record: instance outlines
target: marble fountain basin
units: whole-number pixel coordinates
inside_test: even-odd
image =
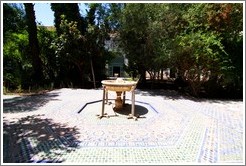
[[[105,86],[106,90],[120,92],[126,91],[130,91],[134,90],[137,84],[137,81],[131,81],[125,80],[122,78],[118,78],[115,80],[104,80],[100,82]]]
[[[132,102],[134,103],[135,97],[134,91],[136,87],[137,83],[137,81],[130,81],[126,80],[123,78],[118,78],[115,80],[105,80],[101,81],[102,84],[106,92],[106,103],[108,99],[107,95],[107,91],[115,91],[117,96],[115,100],[115,105],[114,110],[121,110],[125,102],[125,92],[127,91],[131,91],[133,95],[132,94],[133,98]],[[123,91],[123,101],[121,97]]]

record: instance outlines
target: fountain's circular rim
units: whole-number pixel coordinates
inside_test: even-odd
[[[138,83],[134,81],[130,81],[122,80],[124,81],[110,80],[104,80],[100,82],[105,85],[123,86],[132,86],[137,84]]]

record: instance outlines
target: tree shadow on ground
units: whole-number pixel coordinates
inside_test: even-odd
[[[3,102],[3,113],[10,113],[23,112],[27,112],[34,111],[48,103],[49,101],[54,100],[58,100],[54,98],[60,94],[56,92],[57,93],[52,92],[54,93],[35,94],[35,95],[26,96],[16,97],[9,99],[4,99]]]
[[[143,89],[139,90],[136,90],[136,94],[139,94],[143,96],[159,96],[164,97],[168,99],[172,99],[174,100],[179,99],[183,99],[187,98],[195,100],[195,98],[191,96],[183,94],[175,90],[159,89],[155,89],[151,90],[147,89]]]
[[[67,153],[71,152],[79,147],[78,135],[79,133],[77,128],[73,127],[69,127],[63,124],[58,123],[54,123],[51,119],[43,119],[41,115],[34,115],[22,118],[18,121],[11,121],[3,120],[3,162],[6,163],[60,163],[64,161],[63,156]]]
[[[159,96],[165,98],[163,99],[181,100],[181,99],[194,101],[195,102],[206,102],[213,103],[230,102],[240,102],[244,100],[240,99],[234,99],[216,98],[209,98],[195,97],[190,95],[190,94],[178,91],[179,90],[158,89],[151,90],[147,89],[142,89],[140,90],[136,90],[136,94],[138,94],[144,96]]]

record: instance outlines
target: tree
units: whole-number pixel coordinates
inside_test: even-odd
[[[60,27],[62,17],[60,16],[65,15],[66,19],[70,22],[72,21],[76,21],[77,22],[77,26],[83,36],[86,30],[86,26],[84,18],[80,16],[79,8],[77,3],[51,3],[51,8],[54,12],[55,20],[54,19],[56,29],[58,36],[61,32],[62,34]]]
[[[54,40],[52,46],[56,51],[58,66],[58,75],[59,81],[67,86],[75,84],[75,85],[85,87],[86,85],[88,72],[85,66],[88,63],[86,59],[87,54],[85,48],[85,39],[86,23],[84,19],[80,14],[78,4],[76,3],[51,3],[51,8],[54,12],[55,20],[55,24],[57,35],[57,39]]]
[[[214,9],[218,12],[209,12],[208,16],[210,17],[209,22],[210,28],[217,32],[223,39],[222,42],[225,47],[225,51],[227,52],[227,56],[224,59],[225,62],[222,68],[221,67],[222,72],[220,85],[225,89],[227,94],[230,94],[230,96],[243,96],[243,38],[243,3],[223,3],[222,4],[212,5],[208,7],[210,10]]]
[[[84,37],[78,29],[77,27],[77,23],[73,21],[69,22],[63,14],[61,21],[60,27],[61,33],[53,42],[51,46],[55,51],[56,49],[55,54],[57,58],[59,77],[61,83],[67,85],[65,86],[69,86],[73,84],[77,85],[85,83],[86,76],[86,72],[84,67],[85,65],[86,52],[84,50]],[[80,77],[76,77],[73,73],[80,75],[78,76]]]
[[[206,32],[198,31],[194,33],[180,35],[177,39],[179,44],[177,45],[176,49],[172,58],[177,65],[177,67],[179,74],[183,79],[189,83],[191,89],[191,93],[196,96],[199,96],[200,89],[204,82],[208,81],[211,76],[220,73],[220,67],[224,61],[220,61],[222,56],[226,54],[218,36],[217,36],[212,32]]]
[[[208,69],[210,73],[209,80],[206,82],[214,82],[206,89],[211,92],[215,92],[219,90],[214,88],[215,86],[222,88],[226,91],[231,88],[227,86],[231,84],[231,83],[235,84],[239,85],[242,80],[242,71],[242,67],[244,67],[240,63],[242,59],[242,34],[241,36],[243,22],[242,19],[242,4],[193,4],[189,9],[184,15],[184,18],[190,23],[186,31],[190,35],[202,33],[202,35],[199,39],[205,40],[197,47],[193,47],[200,51],[197,58],[203,57],[207,58],[203,61],[198,64],[203,65],[210,66]],[[196,40],[193,43],[198,43],[200,42],[194,38],[190,40]],[[201,37],[205,35],[205,39]],[[234,95],[236,89],[234,87]],[[185,33],[184,37],[187,36]]]
[[[42,61],[43,66],[43,70],[44,78],[45,85],[51,85],[51,88],[57,84],[58,69],[58,65],[57,64],[58,60],[55,53],[56,51],[51,46],[57,36],[56,35],[55,28],[49,28],[42,26],[38,26],[38,38],[40,49],[40,57]]]
[[[29,27],[27,28],[29,39],[29,48],[30,50],[29,54],[32,60],[32,66],[34,70],[33,73],[32,77],[34,85],[42,85],[43,77],[43,73],[42,62],[40,58],[40,52],[38,40],[37,35],[37,26],[35,20],[35,15],[34,8],[32,3],[24,3],[26,14],[27,26]]]
[[[9,34],[3,46],[3,74],[4,86],[8,89],[16,89],[21,88],[25,86],[27,80],[24,79],[25,76],[30,76],[29,74],[31,70],[30,65],[31,65],[29,61],[25,56],[27,52],[28,42],[28,34],[24,32],[22,33],[13,33]]]
[[[179,77],[189,85],[191,94],[199,97],[201,88],[209,81],[215,80],[214,84],[227,90],[228,85],[232,83],[235,88],[237,83],[239,87],[242,87],[242,57],[242,4],[185,4],[127,4],[123,10],[120,22],[120,35],[122,42],[122,46],[129,60],[129,70],[135,70],[144,77],[146,71],[153,73],[152,77],[155,77],[155,72],[167,67],[171,68],[175,68]]]
[[[209,93],[225,92],[228,94],[242,94],[243,84],[243,3],[186,3],[150,4],[136,3],[137,4],[96,3],[88,4],[87,16],[83,18],[80,14],[78,4],[72,3],[55,3],[50,6],[55,14],[55,24],[57,32],[57,36],[41,28],[38,31],[39,42],[44,44],[39,47],[37,37],[37,29],[35,21],[35,14],[33,10],[33,4],[25,4],[26,16],[27,19],[23,19],[25,12],[21,10],[20,5],[4,4],[4,44],[4,80],[15,86],[30,79],[22,77],[24,73],[29,73],[32,66],[34,70],[32,76],[32,80],[39,84],[39,76],[43,73],[47,82],[56,80],[57,85],[63,83],[67,86],[76,85],[83,87],[92,80],[95,88],[96,82],[104,78],[104,72],[105,64],[112,53],[105,48],[105,40],[109,39],[109,34],[117,35],[121,41],[120,46],[128,59],[128,71],[134,75],[140,74],[143,82],[145,81],[145,73],[149,72],[152,78],[156,78],[156,74],[166,68],[176,69],[176,72],[179,76],[189,87],[189,92],[198,97],[202,89]],[[27,57],[25,51],[28,49],[22,49],[26,43],[25,23],[28,25],[29,43],[30,50]],[[10,83],[12,78],[19,78]]]
[[[88,9],[86,20],[88,25],[87,30],[85,34],[86,40],[86,51],[88,55],[90,63],[92,77],[94,88],[96,88],[96,79],[100,79],[99,80],[103,79],[106,60],[108,56],[107,55],[109,54],[105,49],[104,45],[106,40],[109,36],[110,30],[108,20],[109,15],[107,7],[108,7],[108,4],[102,4],[94,3],[89,5],[89,11]]]
[[[3,30],[4,40],[7,34],[7,33],[18,32],[19,32],[25,29],[25,23],[24,18],[25,14],[21,6],[22,5],[18,5],[9,3],[3,3],[3,15],[4,13],[3,22],[3,26],[4,24]]]
[[[28,60],[25,56],[27,52],[28,42],[28,35],[26,31],[25,30],[25,14],[24,10],[21,6],[16,4],[4,3],[3,6],[3,79],[4,83],[3,85],[7,90],[12,89],[18,89],[22,88],[23,83],[24,84],[25,80],[23,80],[24,73],[28,70],[29,70],[29,64],[30,64]]]
[[[152,63],[151,57],[149,56],[151,51],[150,49],[150,45],[148,45],[148,31],[149,22],[148,22],[151,18],[145,4],[127,4],[123,10],[120,24],[121,24],[120,30],[121,46],[122,46],[127,58],[129,59],[129,70],[136,68],[136,72],[141,75],[141,79],[144,83],[145,81],[145,73],[148,69],[151,62]]]

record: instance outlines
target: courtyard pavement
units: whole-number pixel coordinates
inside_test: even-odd
[[[3,137],[3,163],[56,163],[67,164],[112,165],[123,164],[136,165],[145,164],[150,165],[154,164],[161,165],[171,164],[175,165],[182,164],[226,164],[241,165],[245,164],[245,132],[245,113],[243,101],[223,100],[214,100],[196,99],[180,95],[176,91],[168,90],[136,90],[136,113],[140,115],[137,121],[133,119],[127,119],[127,115],[130,113],[131,93],[126,92],[126,107],[121,111],[113,112],[114,100],[110,100],[110,103],[106,105],[105,110],[109,117],[99,119],[96,115],[101,113],[103,89],[92,90],[78,89],[68,89],[64,88],[51,91],[43,94],[27,96],[3,96],[2,122],[3,130],[2,139]],[[109,99],[115,99],[115,92],[109,92]]]

